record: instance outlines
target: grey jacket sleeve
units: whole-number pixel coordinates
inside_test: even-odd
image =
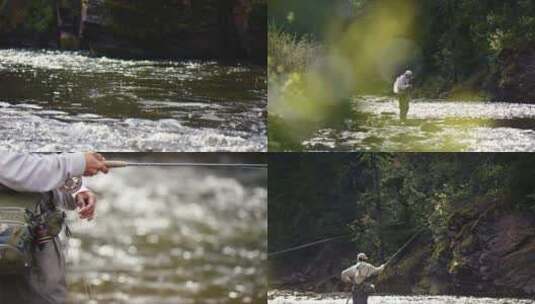
[[[78,153],[54,155],[41,155],[35,154],[0,151],[0,184],[11,189],[16,191],[33,192],[44,192],[51,191],[58,188],[63,185],[66,180],[71,177],[83,175],[85,168],[85,158],[83,153]]]

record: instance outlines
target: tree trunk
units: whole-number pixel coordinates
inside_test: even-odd
[[[382,223],[383,211],[381,199],[380,178],[379,166],[376,154],[372,154],[372,162],[374,185],[374,190],[376,194],[375,215],[376,220],[378,229],[377,231],[378,235],[378,250],[377,254],[380,260],[384,262],[384,244],[382,232]]]

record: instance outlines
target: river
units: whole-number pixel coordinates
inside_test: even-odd
[[[69,212],[68,221],[72,232],[67,252],[67,276],[72,303],[148,303],[210,303],[217,304],[244,303],[266,303],[267,199],[267,170],[187,168],[116,168],[108,174],[86,179],[90,188],[98,195],[97,217],[91,222],[77,221],[75,213]],[[132,161],[185,161],[181,155],[178,160],[170,156],[146,155],[142,157],[137,153],[130,156],[121,155],[121,159],[128,158]]]
[[[370,296],[368,304],[533,304],[535,301],[527,299],[497,298],[455,297],[457,296]],[[278,291],[270,296],[268,304],[346,304],[349,294],[337,294],[321,295],[309,293],[305,294],[296,292],[282,292]]]
[[[0,146],[16,150],[51,151],[97,150],[104,151],[265,151],[267,146],[265,112],[267,100],[266,68],[239,65],[224,65],[216,62],[128,60],[92,57],[84,53],[44,50],[3,49],[0,53]]]
[[[456,101],[421,99],[411,101],[407,122],[399,121],[399,111],[397,100],[387,97],[365,96],[356,98],[353,103],[354,117],[346,119],[340,128],[324,128],[317,131],[309,138],[303,141],[303,148],[309,150],[336,150],[399,151],[456,151],[479,152],[522,151],[535,151],[535,105],[518,103]]]

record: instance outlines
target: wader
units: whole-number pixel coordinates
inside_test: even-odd
[[[404,92],[399,95],[399,100],[400,116],[400,120],[406,120],[407,115],[409,110],[410,94]]]
[[[9,272],[9,262],[2,264],[2,257],[6,261],[6,251],[0,249],[0,298],[2,303],[14,303],[47,304],[66,303],[67,289],[65,277],[65,261],[59,238],[48,233],[42,233],[45,229],[37,229],[39,237],[34,237],[36,229],[29,228],[33,226],[28,224],[28,230],[33,237],[28,243],[28,255],[30,259],[22,269],[18,268],[15,272]],[[52,210],[58,214],[59,210],[55,208],[55,204],[60,201],[63,194],[58,191],[45,193],[22,193],[9,190],[0,185],[0,236],[8,234],[7,226],[11,223],[19,222],[21,213],[23,218],[36,218],[27,214],[37,214],[37,212],[44,212],[48,215],[52,214]],[[63,219],[58,216],[56,221],[49,226],[58,225],[60,230],[63,226]],[[9,214],[12,210],[19,209],[19,215]],[[24,213],[24,209],[31,211]],[[58,231],[58,226],[53,229]],[[39,228],[45,227],[40,224]],[[12,220],[19,216],[17,220]],[[37,222],[31,220],[28,222]]]
[[[372,284],[365,281],[360,284],[353,284],[352,289],[352,294],[353,304],[367,304],[368,302],[368,297],[369,295],[374,293],[376,291],[375,290]]]

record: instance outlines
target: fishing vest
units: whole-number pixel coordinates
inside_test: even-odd
[[[41,248],[54,239],[60,232],[63,226],[65,216],[64,212],[56,208],[53,202],[54,197],[52,192],[44,193],[37,193],[17,192],[6,188],[0,185],[0,275],[7,275],[20,274],[24,272],[31,266],[32,258],[32,252]]]

